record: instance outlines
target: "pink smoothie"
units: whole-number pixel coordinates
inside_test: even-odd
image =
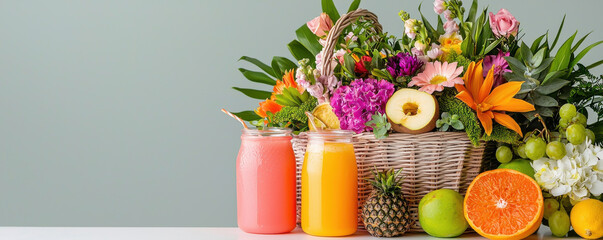
[[[296,225],[296,165],[291,143],[291,136],[255,136],[245,133],[241,136],[242,141],[237,160],[236,172],[237,176],[237,211],[239,228],[248,233],[258,233],[265,234],[290,232]]]

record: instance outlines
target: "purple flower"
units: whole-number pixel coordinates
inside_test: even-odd
[[[394,78],[408,76],[414,76],[418,70],[420,70],[424,63],[416,57],[408,53],[398,53],[398,54],[389,58],[387,62],[387,70]]]
[[[342,86],[336,89],[331,98],[331,105],[336,116],[339,117],[341,129],[348,130],[352,130],[357,133],[365,131],[371,131],[373,128],[365,126],[365,123],[371,120],[373,114],[378,113],[385,113],[385,105],[395,90],[393,84],[385,80],[365,79],[356,79],[348,86]]]
[[[488,55],[484,57],[483,64],[483,76],[485,77],[490,69],[494,66],[494,81],[493,88],[494,88],[506,82],[503,76],[506,73],[511,71],[509,68],[508,64],[504,57],[510,56],[510,52],[504,53],[500,50],[497,55]]]

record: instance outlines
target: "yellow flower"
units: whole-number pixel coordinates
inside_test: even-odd
[[[461,48],[461,44],[463,40],[461,36],[455,32],[451,33],[448,33],[439,37],[439,41],[441,46],[441,48],[440,48],[443,53],[441,57],[445,59],[448,54],[453,51],[457,53],[457,54],[461,54],[462,52]]]

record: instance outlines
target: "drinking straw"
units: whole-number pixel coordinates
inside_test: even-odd
[[[221,111],[233,118],[240,122],[243,126],[245,129],[249,129],[248,127],[242,119],[228,111],[223,108],[222,107]]]

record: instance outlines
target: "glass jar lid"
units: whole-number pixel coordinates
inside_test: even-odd
[[[322,130],[320,131],[310,131],[306,133],[309,139],[309,140],[316,139],[320,139],[328,141],[343,141],[347,142],[351,141],[352,138],[354,134],[354,132],[350,130]]]
[[[288,128],[268,128],[264,129],[243,129],[241,133],[245,136],[266,137],[282,137],[291,136],[292,130]]]

